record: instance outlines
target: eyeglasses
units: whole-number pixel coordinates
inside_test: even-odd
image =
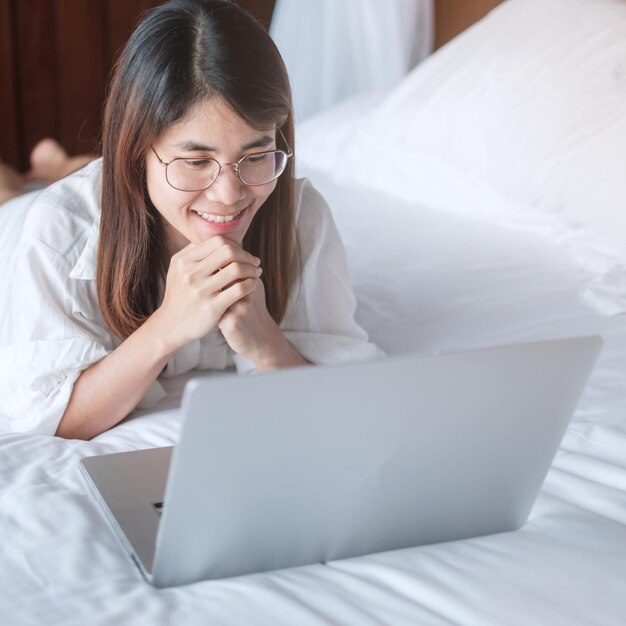
[[[160,163],[165,167],[166,180],[170,186],[177,190],[187,192],[195,192],[207,189],[215,182],[223,167],[232,166],[241,182],[248,186],[257,186],[267,184],[278,178],[284,172],[289,158],[294,155],[290,148],[288,152],[281,150],[265,151],[246,155],[236,162],[221,164],[215,159],[209,157],[195,158],[176,158],[167,163],[163,161],[152,146],[152,150]]]

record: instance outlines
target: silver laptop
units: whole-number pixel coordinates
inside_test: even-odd
[[[189,381],[182,402],[183,429],[177,446],[90,457],[81,461],[82,470],[122,542],[148,581],[159,587],[234,576],[512,530],[524,525],[603,343],[596,337],[582,337],[429,357],[402,356],[374,362],[333,367],[302,367],[256,376],[222,376]]]

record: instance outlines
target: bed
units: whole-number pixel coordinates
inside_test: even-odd
[[[623,156],[626,134],[626,3],[622,0],[506,0],[497,10],[428,59],[392,89],[359,95],[301,124],[297,133],[299,174],[310,178],[327,198],[344,241],[359,305],[356,318],[388,354],[434,354],[513,342],[599,333],[605,340],[604,348],[527,522],[520,531],[164,590],[149,587],[124,552],[79,475],[78,462],[82,456],[175,444],[179,430],[178,406],[187,377],[165,380],[167,395],[155,409],[137,412],[118,426],[88,442],[18,434],[0,436],[0,623],[10,626],[37,624],[228,625],[512,625],[521,624],[617,626],[626,623],[626,242]]]

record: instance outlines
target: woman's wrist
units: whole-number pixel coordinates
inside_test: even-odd
[[[253,360],[258,372],[265,372],[290,367],[310,364],[287,339],[279,328],[276,326],[276,333],[272,338],[259,353],[257,357]]]
[[[183,346],[185,342],[177,339],[172,332],[171,326],[165,318],[161,309],[157,309],[146,321],[142,327],[144,332],[148,333],[151,339],[151,344],[154,348],[155,354],[166,362],[176,352]]]

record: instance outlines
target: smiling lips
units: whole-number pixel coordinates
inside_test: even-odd
[[[229,215],[225,215],[213,214],[202,212],[197,210],[193,210],[194,214],[195,213],[203,219],[208,222],[218,224],[225,224],[230,223],[238,219],[243,213],[247,209],[243,209],[236,213]]]

